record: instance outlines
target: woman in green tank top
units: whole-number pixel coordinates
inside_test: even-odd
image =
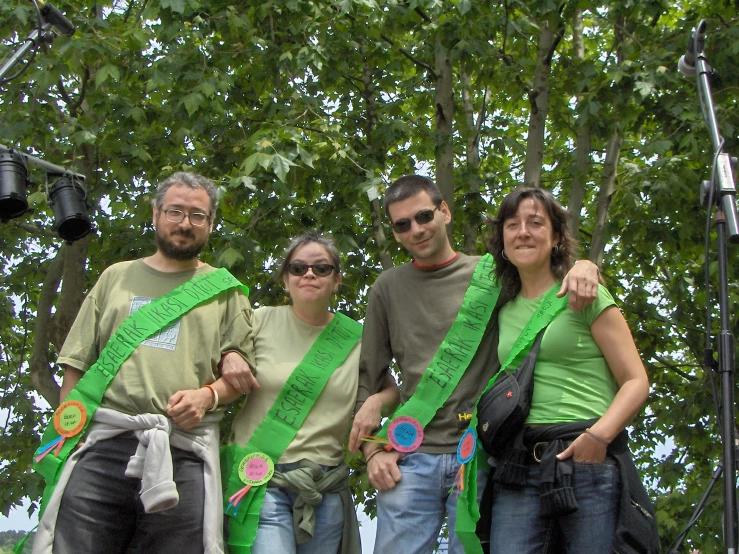
[[[620,492],[619,470],[608,444],[623,437],[624,429],[641,408],[648,395],[649,381],[626,322],[605,287],[601,286],[595,302],[577,314],[566,308],[546,328],[536,360],[532,408],[519,437],[521,448],[511,443],[502,459],[496,459],[491,479],[493,483],[490,554],[517,552],[563,552],[581,554],[611,553],[618,519]],[[566,212],[547,190],[538,188],[521,188],[504,198],[496,218],[489,223],[493,233],[487,245],[496,262],[496,276],[502,286],[498,354],[502,364],[531,315],[539,309],[542,296],[564,277],[571,266],[576,245],[567,227]],[[514,480],[504,469],[518,451],[527,473]]]

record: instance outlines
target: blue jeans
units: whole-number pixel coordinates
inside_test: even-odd
[[[452,490],[460,467],[455,453],[443,454],[431,454],[414,452],[404,456],[398,463],[402,478],[393,489],[379,492],[377,498],[377,525],[375,553],[428,554],[434,551],[444,519],[446,514],[449,533],[448,553],[453,554],[463,554],[464,550],[455,533],[457,490]],[[485,478],[478,472],[478,491],[484,487]]]
[[[522,488],[512,488],[496,484],[493,496],[490,554],[536,554],[552,552],[565,552],[569,554],[611,554],[613,538],[617,522],[620,493],[620,477],[615,461],[608,459],[603,463],[576,463],[573,477],[575,495],[579,509],[572,514],[554,519],[547,519],[541,515],[540,510],[538,487],[540,464],[534,462],[528,466],[527,485]]]
[[[342,498],[339,493],[331,493],[323,494],[322,500],[315,510],[315,523],[313,539],[297,546],[294,532],[293,507],[298,495],[279,488],[267,488],[260,516],[259,527],[251,550],[252,554],[333,554],[338,552],[342,537],[344,523]],[[275,469],[280,472],[285,472],[298,468],[298,463],[276,464]]]

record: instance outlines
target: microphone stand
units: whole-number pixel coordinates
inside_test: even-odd
[[[0,84],[4,80],[6,75],[26,54],[31,49],[45,43],[51,44],[55,38],[55,33],[51,31],[52,23],[46,20],[42,14],[39,14],[40,19],[40,26],[33,29],[24,42],[18,49],[3,65],[0,69]]]
[[[693,38],[694,44],[697,87],[704,119],[707,125],[715,154],[711,181],[702,184],[701,198],[713,198],[716,211],[714,220],[718,237],[719,294],[720,329],[718,345],[718,370],[721,377],[721,397],[722,401],[720,426],[723,450],[724,514],[723,525],[725,552],[733,554],[737,553],[737,522],[735,433],[733,368],[734,364],[734,348],[729,309],[728,279],[727,230],[729,243],[739,243],[739,231],[737,227],[737,214],[735,200],[736,192],[729,153],[723,152],[724,139],[720,135],[713,102],[709,77],[712,70],[708,64],[703,47],[703,41],[696,38],[707,25],[702,19]],[[713,206],[705,206],[710,210]]]

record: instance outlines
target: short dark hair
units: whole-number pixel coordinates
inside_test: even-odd
[[[439,188],[431,179],[418,175],[408,175],[400,178],[393,182],[386,190],[384,198],[384,208],[386,216],[390,219],[389,206],[393,203],[404,200],[421,192],[426,192],[429,196],[436,207],[443,201],[443,197]]]
[[[173,174],[158,184],[155,198],[152,202],[152,206],[157,209],[161,209],[163,205],[164,200],[167,190],[173,186],[178,185],[186,186],[193,189],[201,189],[205,190],[209,198],[210,204],[210,212],[208,215],[211,222],[214,220],[218,203],[217,193],[215,185],[213,181],[201,175],[190,172],[181,171]]]
[[[330,258],[331,262],[336,268],[336,275],[340,274],[341,270],[340,254],[333,239],[316,232],[310,231],[298,236],[291,241],[287,248],[275,278],[278,282],[282,280],[287,271],[287,266],[291,263],[293,255],[298,248],[307,244],[315,243],[323,247],[327,252]]]
[[[535,187],[523,187],[515,190],[507,195],[503,200],[495,218],[485,221],[490,234],[486,244],[488,250],[493,256],[495,260],[495,274],[497,282],[502,286],[500,302],[505,302],[514,298],[521,291],[521,281],[517,268],[503,256],[504,244],[504,225],[505,221],[515,216],[521,201],[531,197],[543,207],[551,221],[553,232],[559,235],[559,241],[557,245],[557,252],[551,256],[551,267],[556,278],[561,281],[572,267],[574,257],[577,251],[577,244],[567,225],[567,212],[559,203],[548,190]]]

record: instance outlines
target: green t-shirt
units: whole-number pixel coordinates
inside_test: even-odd
[[[101,406],[131,415],[146,413],[166,413],[166,404],[171,395],[180,390],[197,389],[219,377],[218,365],[223,354],[230,351],[238,352],[248,361],[253,361],[251,331],[252,311],[247,298],[240,289],[233,289],[197,306],[174,323],[141,344],[123,364],[106,391]],[[165,273],[155,270],[140,260],[115,264],[106,269],[86,298],[61,350],[57,363],[85,371],[96,361],[101,351],[120,324],[133,312],[153,299],[163,295],[196,276],[215,271],[213,267],[206,265],[196,269],[172,273]]]
[[[242,446],[246,444],[256,428],[262,421],[284,386],[290,375],[306,354],[325,327],[307,324],[298,318],[289,306],[261,307],[254,311],[254,348],[260,388],[251,391],[243,407],[232,423],[232,440]],[[343,364],[334,371],[293,440],[280,458],[279,463],[297,462],[305,458],[320,464],[337,466],[344,457],[343,445],[352,423],[351,417],[356,397],[360,346],[358,342]]]
[[[567,308],[558,314],[545,331],[537,357],[534,376],[534,389],[532,407],[526,423],[531,424],[550,424],[585,420],[601,416],[610,405],[617,391],[618,386],[602,353],[593,338],[589,328],[606,307],[615,306],[615,302],[605,287],[600,285],[595,302],[577,314]],[[499,315],[500,337],[498,347],[498,359],[503,363],[520,333],[538,306],[543,296],[527,300],[519,295],[502,308]]]

